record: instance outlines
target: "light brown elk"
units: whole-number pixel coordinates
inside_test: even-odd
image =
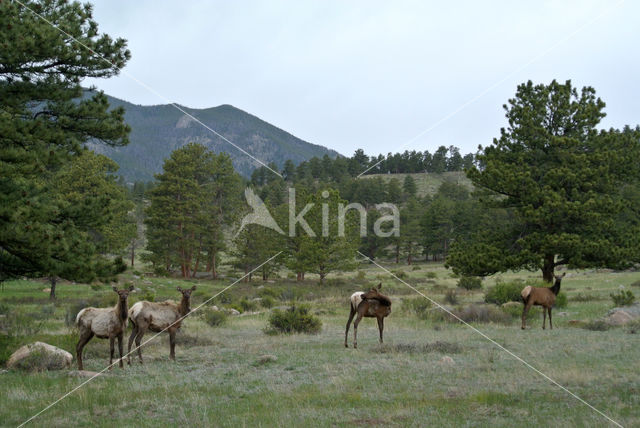
[[[196,289],[196,285],[189,289],[176,288],[183,295],[179,304],[174,301],[156,302],[141,301],[134,304],[129,311],[129,319],[132,326],[132,332],[129,338],[128,345],[128,363],[131,364],[131,349],[134,339],[136,344],[140,363],[143,363],[141,344],[142,339],[147,330],[154,332],[168,331],[170,340],[170,359],[175,360],[175,338],[177,330],[181,327],[182,320],[190,311],[190,303],[191,293]]]
[[[126,328],[127,312],[128,307],[127,302],[129,293],[133,290],[133,285],[127,289],[118,290],[115,286],[113,289],[118,295],[118,301],[115,307],[109,308],[98,308],[90,307],[82,309],[76,316],[76,325],[79,330],[79,340],[76,346],[76,353],[79,370],[83,370],[82,352],[84,347],[91,339],[95,335],[96,337],[110,340],[110,357],[109,364],[112,365],[114,354],[114,342],[117,337],[120,356],[119,366],[123,368],[123,335]]]
[[[526,286],[521,292],[524,305],[522,316],[522,324],[521,328],[525,329],[526,316],[532,305],[543,306],[543,324],[542,328],[545,329],[547,311],[549,316],[550,329],[552,329],[552,317],[551,312],[557,296],[560,290],[561,280],[566,274],[565,272],[560,276],[555,276],[555,281],[553,287],[540,287]]]
[[[353,346],[357,349],[357,327],[363,317],[376,317],[379,330],[379,342],[383,343],[384,318],[391,313],[391,302],[390,298],[380,293],[381,285],[380,283],[377,288],[372,288],[366,292],[355,292],[350,298],[350,312],[346,328],[344,345],[348,348],[347,338],[350,325],[357,312],[357,317],[354,323],[354,341]]]

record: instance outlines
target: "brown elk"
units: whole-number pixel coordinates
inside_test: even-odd
[[[157,303],[145,301],[141,301],[134,304],[129,311],[129,319],[132,326],[132,332],[129,338],[128,345],[128,363],[131,364],[131,349],[133,341],[135,340],[140,362],[143,363],[141,348],[141,341],[146,331],[159,332],[168,331],[170,340],[170,359],[175,360],[175,338],[177,330],[181,327],[182,320],[190,311],[190,303],[191,293],[197,288],[194,286],[190,289],[183,289],[177,286],[177,290],[183,295],[179,304],[172,300]]]
[[[133,285],[127,289],[118,290],[115,286],[113,289],[118,295],[118,301],[115,307],[109,308],[98,308],[90,307],[82,309],[76,316],[76,325],[79,330],[79,340],[76,346],[76,353],[79,370],[83,370],[82,352],[84,347],[91,339],[95,335],[96,337],[110,340],[110,357],[109,364],[112,365],[114,354],[114,342],[117,337],[120,356],[119,366],[123,368],[123,335],[126,328],[127,312],[128,307],[127,302],[129,293],[133,290]]]
[[[357,312],[358,316],[354,322],[354,341],[353,346],[357,349],[357,327],[363,317],[376,317],[379,330],[379,341],[383,344],[383,338],[384,318],[391,313],[391,302],[390,298],[380,293],[381,283],[376,288],[372,288],[366,292],[355,292],[350,298],[350,312],[346,328],[344,345],[348,348],[347,338],[350,325]]]
[[[561,282],[562,278],[566,275],[566,272],[559,276],[555,276],[555,281],[553,287],[540,287],[526,286],[521,292],[524,305],[522,316],[522,324],[521,328],[525,330],[525,324],[526,316],[531,306],[536,305],[543,307],[543,324],[542,328],[545,329],[547,311],[549,316],[550,329],[552,329],[552,317],[551,312],[557,296],[560,290]]]

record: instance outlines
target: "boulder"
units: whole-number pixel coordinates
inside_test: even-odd
[[[608,324],[616,326],[624,325],[633,320],[640,319],[640,303],[635,304],[630,306],[622,307],[618,307],[613,309],[608,312],[604,319]]]
[[[440,364],[451,366],[455,365],[455,361],[449,356],[444,355],[439,361]]]
[[[46,370],[58,370],[70,367],[73,359],[72,354],[64,350],[43,342],[36,342],[21,347],[12,354],[7,362],[7,368],[41,371]]]
[[[267,354],[259,357],[256,362],[256,365],[263,365],[269,363],[278,361],[277,360],[277,356],[269,354]]]
[[[241,313],[237,310],[232,308],[228,310],[231,315],[238,315]]]

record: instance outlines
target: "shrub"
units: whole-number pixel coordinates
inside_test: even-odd
[[[245,296],[240,300],[239,304],[242,309],[242,312],[252,312],[256,310],[257,306],[256,302],[248,300]]]
[[[640,287],[640,280],[639,280],[637,281],[636,281],[630,284],[630,286],[639,287]]]
[[[437,273],[432,271],[430,271],[425,273],[426,278],[434,279],[437,278]]]
[[[360,270],[357,271],[356,279],[362,281],[366,279],[366,273],[364,271]]]
[[[610,296],[612,298],[613,302],[616,306],[628,306],[633,304],[635,300],[634,294],[629,290],[620,290],[617,294],[611,293]]]
[[[392,274],[396,276],[396,277],[400,279],[404,279],[408,277],[407,276],[406,272],[405,272],[401,270],[394,270],[393,272],[392,270]]]
[[[451,305],[455,305],[459,303],[458,298],[456,290],[448,290],[445,295],[445,302]]]
[[[216,310],[208,307],[203,309],[202,314],[203,319],[209,326],[216,327],[221,325],[225,323],[227,319],[227,315],[224,311]]]
[[[598,300],[600,299],[597,296],[589,294],[579,293],[572,297],[572,301],[575,302],[586,302]]]
[[[91,290],[95,291],[99,291],[102,287],[102,285],[98,283],[95,283],[90,285]]]
[[[306,305],[295,305],[285,311],[274,309],[268,321],[268,325],[264,332],[268,334],[293,333],[299,333],[316,334],[321,331],[322,322],[319,318],[310,313],[310,308]]]
[[[482,287],[482,279],[479,277],[462,276],[459,280],[457,286],[464,289],[468,290],[481,289]]]
[[[593,331],[606,331],[610,329],[612,325],[610,325],[602,319],[594,319],[596,320],[591,320],[584,324],[582,328]]]
[[[466,322],[474,322],[487,323],[491,322],[505,324],[510,324],[513,320],[511,315],[493,306],[479,305],[469,305],[453,313]]]
[[[267,297],[277,298],[278,294],[275,290],[267,287],[264,287],[258,291],[258,296],[262,298]]]
[[[418,318],[423,319],[427,319],[432,303],[428,300],[422,297],[420,297],[402,300],[408,312],[414,313]]]
[[[558,308],[566,308],[568,304],[568,300],[567,296],[564,292],[560,292],[556,297],[555,303],[555,307]]]
[[[412,271],[416,271],[421,270],[421,267],[417,265],[413,265],[412,270]]]
[[[303,290],[295,288],[289,288],[287,289],[282,291],[280,295],[280,300],[283,301],[293,301],[300,300],[303,292]]]
[[[520,294],[523,287],[522,283],[518,282],[501,282],[492,287],[491,287],[486,291],[484,299],[486,303],[492,303],[500,305],[510,301],[515,301],[519,302],[522,301],[521,294]]]
[[[630,334],[636,334],[640,333],[640,319],[636,319],[627,323],[624,328],[625,331]]]
[[[268,309],[274,306],[275,302],[274,298],[270,296],[264,296],[266,297],[262,297],[260,302],[262,307]]]

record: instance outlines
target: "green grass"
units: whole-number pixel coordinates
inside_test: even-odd
[[[353,273],[334,276],[322,287],[313,278],[302,285],[287,281],[240,283],[225,295],[230,303],[216,302],[219,306],[267,295],[274,298],[276,307],[289,305],[282,295],[307,303],[323,322],[320,334],[269,336],[263,333],[271,310],[259,307],[259,313],[229,317],[224,324],[212,328],[199,315],[187,318],[178,337],[176,364],[168,360],[168,340],[165,335],[145,348],[145,365],[116,368],[67,397],[35,420],[33,426],[150,426],[167,425],[226,426],[346,426],[360,425],[421,426],[532,426],[536,425],[605,426],[606,420],[463,325],[417,314],[413,306],[414,292],[370,266],[363,266],[364,280],[358,281]],[[561,284],[569,299],[567,308],[554,310],[554,330],[541,330],[541,313],[529,316],[527,330],[520,331],[518,318],[512,324],[486,323],[473,325],[626,427],[640,424],[640,335],[627,333],[622,327],[599,332],[573,327],[572,320],[585,322],[602,316],[613,306],[607,294],[640,279],[640,273],[571,272]],[[83,381],[63,371],[31,374],[11,371],[0,374],[0,425],[16,426]],[[393,298],[393,311],[385,323],[385,346],[378,345],[375,319],[363,319],[358,330],[359,349],[343,348],[349,294],[381,280],[384,292]],[[72,351],[71,331],[64,323],[64,307],[74,300],[109,297],[110,290],[93,290],[87,285],[62,284],[52,318],[38,335],[43,340]],[[408,281],[437,302],[444,302],[445,293],[458,283],[440,265],[426,264],[420,270],[389,264],[389,268],[404,270]],[[0,301],[13,310],[33,312],[47,297],[38,281],[15,281],[6,283]],[[108,341],[93,339],[85,349],[85,369],[99,371],[108,363]],[[156,300],[179,297],[174,287],[193,282],[162,278],[148,278],[156,292]],[[199,294],[193,307],[232,281],[197,281]],[[484,290],[458,290],[460,307],[482,302]],[[500,275],[502,281],[537,279],[534,273],[523,272]],[[572,302],[571,295],[603,296],[602,300]],[[257,362],[266,354],[277,356],[277,360],[262,365]],[[495,285],[496,277],[483,280],[484,287]],[[444,356],[453,358],[453,366],[442,361]],[[436,278],[428,278],[427,272],[437,272]],[[434,306],[424,311],[439,311]]]

